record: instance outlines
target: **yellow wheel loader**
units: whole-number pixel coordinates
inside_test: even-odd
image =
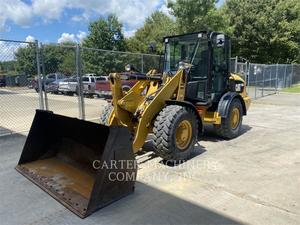
[[[247,114],[251,99],[246,95],[246,86],[244,80],[236,74],[230,74],[230,39],[225,34],[214,32],[199,32],[181,35],[165,37],[164,73],[159,75],[154,69],[145,74],[138,73],[132,66],[128,65],[124,73],[113,73],[109,76],[112,92],[112,100],[103,110],[98,124],[54,114],[50,112],[37,110],[32,126],[16,169],[22,174],[43,189],[53,197],[82,218],[87,216],[96,210],[133,192],[137,169],[134,154],[140,150],[151,132],[155,151],[163,159],[175,162],[188,159],[198,138],[198,133],[203,133],[205,123],[214,125],[217,134],[224,138],[229,139],[237,137],[241,130],[243,116]],[[121,82],[124,78],[137,80],[136,84],[128,91],[123,91]]]

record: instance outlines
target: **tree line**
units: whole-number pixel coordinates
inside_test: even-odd
[[[194,0],[178,0],[167,3],[171,16],[158,11],[155,12],[146,19],[143,26],[137,30],[131,38],[124,38],[123,26],[115,15],[110,15],[105,18],[101,18],[89,24],[89,34],[81,43],[82,70],[86,73],[95,73],[100,75],[122,70],[126,63],[131,63],[142,69],[141,61],[150,68],[153,64],[158,64],[159,58],[149,57],[142,59],[140,55],[121,54],[95,50],[100,49],[141,53],[162,54],[164,50],[162,40],[164,36],[207,30],[224,32],[232,38],[232,56],[239,56],[247,59],[255,63],[300,63],[300,0],[227,0],[220,8],[216,7],[217,0],[208,0],[204,1]],[[44,56],[45,74],[59,71],[71,75],[75,70],[75,51],[71,48],[65,48],[52,45],[45,45],[43,52]],[[31,75],[36,74],[35,49],[31,44],[26,47],[20,48],[15,53],[14,67],[16,71]],[[76,43],[64,43],[64,45],[73,45]]]

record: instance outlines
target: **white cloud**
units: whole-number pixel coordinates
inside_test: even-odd
[[[25,3],[20,0],[1,0],[0,15],[0,30],[5,30],[7,21],[11,19],[15,24],[23,26],[28,26],[34,17],[39,17],[45,22],[53,20],[59,20],[64,12],[65,9],[77,9],[82,10],[82,14],[72,16],[70,20],[77,22],[82,21],[88,21],[91,15],[94,17],[97,16],[106,16],[111,13],[116,14],[119,19],[124,25],[128,31],[126,32],[130,35],[130,31],[134,30],[142,26],[146,17],[150,16],[154,11],[160,8],[162,12],[167,12],[166,6],[161,6],[163,0],[105,0],[107,1],[93,0],[34,0],[30,3]]]
[[[0,32],[5,32],[7,30],[5,25],[6,19],[2,14],[1,9],[0,10]]]
[[[86,39],[87,33],[83,31],[79,31],[76,35],[71,33],[62,33],[60,37],[57,42],[61,44],[62,43],[70,42],[74,42],[78,43],[82,42],[85,37]]]
[[[13,21],[16,24],[24,27],[25,26],[29,26],[32,20],[32,8],[20,0],[1,0],[0,15],[0,31],[7,31],[8,27],[6,27],[6,22],[9,20]]]
[[[76,42],[76,39],[74,34],[66,33],[62,33],[61,37],[59,38],[57,42],[61,44],[61,43],[70,42]]]
[[[169,0],[165,0],[163,4],[161,6],[159,10],[160,11],[167,15],[171,17],[175,17],[172,15],[171,14],[171,10],[167,7],[168,1]]]
[[[25,40],[27,42],[35,42],[35,38],[33,37],[34,36],[28,35]]]
[[[56,20],[60,19],[65,7],[68,5],[68,0],[33,0],[32,7],[34,14],[39,16],[43,18],[45,20]]]
[[[80,31],[79,32],[76,36],[78,38],[79,42],[82,42],[85,37],[86,39],[87,33],[86,32]]]
[[[72,16],[71,20],[75,22],[87,21],[91,18],[90,17],[89,13],[85,12],[80,15],[78,15]]]
[[[113,1],[109,1],[109,7],[106,12],[106,13],[110,13],[111,12],[116,14],[122,23],[124,23],[130,29],[136,29],[142,26],[144,22],[146,17],[150,16],[159,6],[162,2],[159,0],[145,1],[135,0],[118,0]],[[99,10],[103,9],[98,7],[98,12],[100,12]]]

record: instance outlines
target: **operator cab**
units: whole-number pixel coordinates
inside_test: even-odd
[[[186,93],[185,98],[189,101],[201,105],[209,105],[214,102],[218,102],[221,97],[227,90],[228,82],[230,74],[229,70],[230,60],[230,39],[223,34],[215,32],[198,32],[182,35],[166,37],[164,39],[165,47],[164,72],[172,76],[184,65],[186,65],[185,70],[188,75],[187,78]]]

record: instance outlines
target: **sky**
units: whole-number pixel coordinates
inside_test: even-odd
[[[168,14],[167,0],[0,0],[0,39],[7,39],[33,41],[36,39],[44,43],[61,43],[67,41],[73,41],[80,42],[88,33],[88,25],[90,21],[94,21],[100,17],[105,17],[111,13],[116,14],[123,25],[124,33],[126,37],[132,36],[136,30],[142,26],[146,18],[151,15],[154,11],[158,10]],[[217,6],[220,6],[224,0],[220,0]]]

